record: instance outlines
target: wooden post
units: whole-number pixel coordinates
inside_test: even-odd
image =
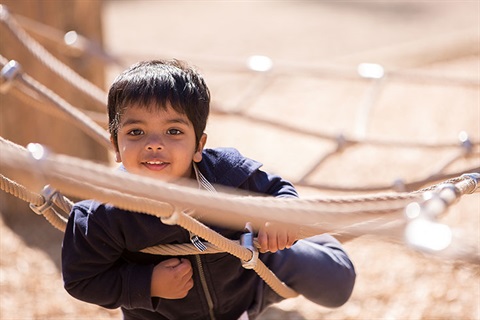
[[[48,147],[52,152],[66,154],[82,158],[103,162],[107,162],[109,158],[108,151],[102,146],[73,125],[63,120],[54,117],[23,102],[8,92],[0,95],[0,136],[20,145],[25,146],[31,142],[41,143]],[[1,5],[5,6],[13,16],[18,15],[43,23],[65,33],[72,30],[101,45],[102,41],[101,14],[101,0],[72,0],[68,1],[18,0],[1,0]],[[44,65],[21,44],[5,25],[0,24],[0,54],[9,60],[15,60],[21,64],[23,71],[62,97],[74,106],[90,110],[97,110],[102,109],[106,112],[105,102],[101,105],[75,88]],[[66,50],[63,44],[53,41],[42,41],[41,32],[34,33],[26,32],[47,48],[47,50],[82,76],[105,91],[104,63],[99,58],[84,54],[70,55],[71,51]],[[32,214],[26,203],[0,191],[0,211],[4,216],[17,215],[21,212]],[[5,171],[0,168],[1,173],[12,179]]]

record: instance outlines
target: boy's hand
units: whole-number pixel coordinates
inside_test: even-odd
[[[193,286],[194,283],[192,278],[193,272],[191,264],[188,259],[183,259],[174,258],[163,261],[155,266],[152,274],[151,291],[151,297],[160,297],[166,299],[180,299],[185,297]]]
[[[259,229],[258,236],[258,240],[260,247],[259,251],[263,253],[268,251],[273,252],[287,248],[287,249],[291,247],[297,239],[297,234],[286,226],[281,224],[267,222]]]

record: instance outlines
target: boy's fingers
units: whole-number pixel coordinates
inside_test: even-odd
[[[265,252],[267,251],[268,247],[268,240],[266,232],[265,232],[262,227],[259,231],[257,239],[259,243],[260,247],[260,252],[264,253]]]
[[[264,253],[268,251],[273,252],[280,250],[284,250],[285,248],[289,248],[294,245],[297,240],[297,232],[290,230],[287,226],[274,224],[267,222],[264,226],[260,228],[257,239],[260,246],[260,252]]]
[[[186,283],[185,285],[185,289],[188,294],[188,292],[189,290],[193,288],[193,280],[190,280],[192,281]]]
[[[190,275],[190,278],[193,274],[193,272],[190,261],[187,259],[182,259],[179,261],[181,261],[174,269],[177,274],[182,277]]]
[[[279,236],[277,228],[274,226],[268,223],[266,224],[267,230],[267,250],[273,253],[277,251],[278,249],[278,236]]]
[[[288,231],[288,239],[287,243],[286,248],[290,248],[294,244],[297,239],[297,237],[296,232],[292,231]]]
[[[268,251],[275,253],[277,250],[278,252],[278,241],[276,236],[269,238],[268,245]]]
[[[173,268],[181,264],[181,260],[177,258],[173,258],[171,259],[166,260],[162,262],[161,263],[162,267]]]
[[[287,241],[289,240],[287,231],[286,230],[282,230],[277,233],[277,246],[278,250],[282,250],[286,248],[289,242]]]

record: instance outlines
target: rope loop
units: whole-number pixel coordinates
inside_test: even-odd
[[[46,185],[42,191],[41,194],[44,200],[44,203],[40,205],[36,205],[32,203],[29,204],[30,207],[32,211],[39,215],[44,215],[47,210],[53,207],[54,204],[53,199],[58,193],[58,190],[54,189],[50,185]]]

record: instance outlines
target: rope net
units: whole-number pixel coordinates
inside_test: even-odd
[[[21,185],[0,173],[0,189],[30,203],[33,211],[44,216],[57,229],[64,230],[72,202],[61,194],[82,198],[92,198],[113,204],[122,209],[153,215],[165,220],[174,219],[175,223],[193,232],[209,242],[204,253],[229,252],[245,262],[252,258],[252,252],[233,241],[225,239],[209,230],[203,223],[215,224],[235,228],[243,228],[246,222],[259,223],[274,221],[285,224],[295,229],[300,239],[326,232],[348,239],[366,235],[373,235],[391,241],[408,244],[413,248],[452,259],[457,259],[480,264],[479,248],[472,248],[453,235],[448,226],[438,239],[421,238],[420,235],[446,226],[440,223],[441,216],[464,195],[478,192],[479,167],[475,166],[446,174],[446,170],[461,159],[478,159],[480,142],[471,140],[466,132],[460,133],[458,141],[437,143],[367,138],[365,134],[372,108],[384,86],[386,77],[375,77],[368,73],[360,76],[372,83],[365,100],[360,108],[356,133],[350,136],[309,130],[249,113],[243,106],[250,104],[278,77],[287,72],[287,66],[276,70],[260,73],[235,107],[227,107],[214,103],[212,113],[219,116],[234,116],[255,124],[274,126],[293,133],[323,139],[331,142],[336,146],[321,158],[301,177],[293,184],[321,190],[370,193],[365,195],[323,197],[317,196],[300,199],[275,199],[245,195],[218,187],[219,193],[212,193],[180,185],[174,185],[151,179],[112,171],[110,167],[85,160],[51,153],[42,145],[30,145],[29,150],[0,137],[1,167],[28,177]],[[389,147],[443,149],[454,150],[451,157],[438,165],[436,171],[424,178],[409,182],[398,180],[391,184],[353,187],[309,182],[312,174],[330,157],[358,145]],[[107,132],[103,128],[106,118],[103,112],[87,112],[78,109],[22,71],[19,64],[0,55],[2,74],[1,92],[12,94],[34,106],[72,123],[107,148],[111,148]],[[0,9],[0,20],[35,57],[95,101],[103,104],[106,95],[53,56],[27,34],[3,5]],[[479,85],[478,79],[462,78],[449,79],[408,74],[397,71],[388,73],[388,79],[399,78],[415,79],[470,88]],[[279,282],[260,262],[254,269],[276,291],[284,297],[292,297],[297,294]],[[189,244],[146,248],[144,252],[159,254],[199,254],[198,250]],[[319,74],[347,78],[353,78],[351,70],[324,68],[303,68],[295,66],[295,73]],[[186,208],[193,209],[201,215],[202,220],[198,221],[182,213]],[[28,190],[38,190],[39,185],[48,185],[41,194]],[[113,58],[108,60],[118,63],[119,59]],[[68,214],[62,215],[59,210]]]

